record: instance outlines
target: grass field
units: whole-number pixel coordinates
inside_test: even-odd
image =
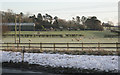
[[[62,35],[67,34],[81,34],[85,36],[71,37],[63,38],[57,37],[59,38],[53,37],[48,37],[50,38],[44,37],[42,37],[38,38],[40,37],[35,37],[21,38],[21,42],[25,42],[23,43],[29,42],[29,38],[31,41],[31,42],[36,43],[44,42],[42,43],[47,42],[54,42],[52,43],[57,42],[66,42],[64,43],[68,42],[66,43],[76,42],[74,43],[78,42],[76,43],[82,42],[86,42],[90,43],[97,42],[104,42],[102,43],[106,42],[110,43],[114,42],[118,42],[118,38],[104,38],[105,35],[114,35],[117,33],[113,33],[109,31],[40,31],[40,34],[64,34]],[[14,42],[14,37],[5,37],[7,38],[3,38],[2,41],[5,42]],[[37,31],[21,31],[21,34],[37,34]],[[13,34],[16,32],[12,31],[8,33],[5,34]]]
[[[83,43],[81,42],[86,43],[99,43],[97,42],[102,43],[114,43],[118,42],[118,38],[104,38],[105,35],[114,35],[116,34],[109,31],[40,31],[40,34],[64,34],[62,35],[67,34],[81,34],[85,36],[71,37],[62,37],[64,38],[56,37],[22,37],[21,39],[21,43],[29,43],[29,41],[30,40],[31,40],[30,42],[33,43]],[[13,43],[15,42],[14,37],[5,37],[7,38],[3,38],[2,41],[2,42],[9,43]],[[21,31],[21,34],[37,34],[37,31]],[[106,45],[100,45],[103,47],[114,47],[117,45],[108,45],[110,46]],[[7,34],[14,34],[14,31],[10,31],[12,32],[6,33]],[[82,45],[80,45],[71,45],[74,47],[78,47]],[[99,46],[94,44],[95,48],[96,47]],[[48,47],[52,45],[46,45]],[[63,46],[62,44],[62,47],[67,46],[65,45]],[[90,45],[88,46],[92,46],[94,45]],[[18,37],[17,39],[19,39]],[[84,46],[85,48],[85,45]]]
[[[113,35],[117,33],[113,33],[109,31],[40,31],[40,34],[81,34],[87,37],[99,37],[100,38],[105,36],[103,35]],[[37,31],[21,31],[21,34],[37,34],[39,32]],[[13,31],[9,32],[5,34],[15,34],[15,32]],[[16,33],[19,34],[19,32]]]

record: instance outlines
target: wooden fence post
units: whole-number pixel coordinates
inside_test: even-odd
[[[119,52],[118,49],[118,42],[116,42],[116,48],[117,54]]]
[[[100,43],[98,41],[98,52],[100,49]]]
[[[8,42],[7,44],[7,50],[8,48]]]
[[[17,50],[19,46],[18,41],[20,40],[17,40]]]
[[[54,44],[54,52],[55,50],[55,42]]]
[[[30,41],[29,43],[29,50],[30,48]]]
[[[17,50],[18,48],[18,41],[17,43]]]
[[[22,62],[24,62],[24,57],[25,47],[23,45],[22,50]]]
[[[82,52],[83,50],[83,41],[82,43]]]
[[[42,43],[40,43],[40,49],[42,52]]]
[[[69,50],[69,43],[67,43],[67,50]]]

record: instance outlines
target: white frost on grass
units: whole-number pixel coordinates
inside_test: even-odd
[[[118,65],[118,58],[120,58],[119,56],[102,56],[86,55],[72,55],[62,54],[64,55],[60,54],[53,54],[37,53],[25,53],[24,56],[24,60],[25,62],[29,62],[29,64],[37,64],[45,66],[60,67],[76,68],[87,69],[94,69],[102,71],[113,71],[113,70],[117,72],[119,70]],[[3,51],[2,54],[3,55],[2,58],[2,62],[9,62],[11,60],[14,62],[20,62],[22,61],[22,57],[20,52],[7,52]]]

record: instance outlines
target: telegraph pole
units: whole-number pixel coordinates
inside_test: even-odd
[[[16,37],[17,39],[16,33],[17,35],[16,30],[17,32],[17,26],[16,28],[17,25],[16,20],[17,16],[15,16],[15,44],[16,42]]]
[[[20,37],[21,25],[21,13],[19,16],[19,44],[20,42]]]

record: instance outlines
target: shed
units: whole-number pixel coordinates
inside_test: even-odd
[[[21,29],[21,31],[34,31],[35,29],[35,23],[20,23]],[[4,25],[8,26],[8,27],[11,31],[15,31],[15,23],[2,23],[2,25]],[[19,23],[16,23],[17,29],[18,31],[19,27]]]

